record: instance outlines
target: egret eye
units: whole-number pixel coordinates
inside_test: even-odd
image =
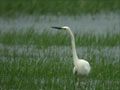
[[[66,30],[66,28],[63,28],[63,30]]]

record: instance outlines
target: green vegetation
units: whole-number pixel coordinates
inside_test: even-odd
[[[0,89],[3,90],[17,89],[20,90],[20,89],[25,90],[40,90],[38,89],[47,90],[75,90],[75,77],[72,72],[73,68],[73,64],[71,55],[70,51],[67,55],[67,52],[63,50],[68,46],[70,47],[70,40],[69,36],[65,36],[67,35],[60,32],[55,34],[51,34],[50,32],[44,32],[41,34],[35,33],[33,29],[25,33],[17,32],[10,32],[0,33],[0,85]],[[87,57],[84,59],[87,59],[90,63],[92,67],[91,73],[85,79],[81,80],[82,82],[79,86],[78,88],[85,90],[85,89],[106,90],[108,89],[113,90],[118,90],[120,89],[119,84],[120,86],[120,65],[119,56],[117,60],[115,54],[110,55],[110,50],[107,51],[107,54],[101,50],[105,48],[106,47],[112,48],[114,47],[118,47],[120,42],[119,43],[120,38],[119,34],[112,34],[108,33],[107,35],[102,35],[96,36],[92,34],[84,33],[80,33],[82,34],[75,34],[76,41],[77,47],[84,47],[88,50],[84,54],[82,58]],[[60,51],[58,51],[55,49],[62,47],[61,52],[62,50],[62,55],[59,54]],[[51,47],[56,45],[56,48],[48,48]],[[93,52],[93,50],[98,50],[96,51],[100,53]]]
[[[120,51],[118,50],[120,46],[120,33],[110,32],[102,34],[97,35],[89,32],[82,33],[75,33],[76,44],[79,57],[88,60],[92,68],[91,72],[90,72],[89,76],[84,78],[80,76],[78,77],[81,83],[77,86],[75,80],[76,76],[72,74],[73,68],[73,64],[72,57],[70,37],[65,33],[60,32],[52,34],[50,30],[45,30],[41,33],[38,33],[32,28],[27,31],[23,33],[24,29],[19,32],[11,30],[6,31],[8,32],[3,32],[0,29],[0,90],[120,90],[120,57],[119,55]],[[4,16],[13,16],[17,14],[18,16],[23,15],[30,15],[35,16],[52,14],[53,15],[63,15],[61,16],[67,15],[67,16],[71,15],[76,16],[74,15],[86,14],[90,13],[91,14],[95,14],[103,11],[104,13],[111,12],[118,12],[119,14],[120,8],[120,0],[73,0],[44,0],[0,0],[0,18],[8,19]],[[4,19],[1,23],[1,27],[4,23]],[[18,19],[15,23],[20,21]],[[119,22],[115,21],[115,24]],[[8,25],[10,24],[5,24]],[[79,51],[80,48],[80,53]]]
[[[20,32],[18,33],[14,32],[16,31],[11,32],[7,32],[2,34],[1,32],[0,37],[0,43],[4,44],[5,45],[32,45],[30,44],[40,47],[42,47],[55,46],[53,45],[58,46],[69,46],[71,44],[69,35],[65,33],[59,32],[55,34],[48,32],[46,32],[46,31],[40,34],[39,34],[36,32],[34,32],[34,29],[31,29],[25,33]],[[93,47],[98,46],[119,46],[119,43],[120,37],[119,33],[112,34],[108,33],[104,35],[97,35],[97,36],[91,33],[83,33],[79,34],[75,34],[76,42],[77,45],[80,46],[95,46]]]
[[[102,11],[119,11],[120,9],[120,0],[75,0],[77,1],[69,0],[59,0],[61,1],[55,0],[28,0],[30,1],[26,0],[0,0],[0,16],[3,15],[1,16],[15,15],[16,13],[21,14],[32,14],[36,15],[47,14],[65,15],[63,14],[72,15],[87,13],[96,13]]]

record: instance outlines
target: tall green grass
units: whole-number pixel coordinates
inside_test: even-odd
[[[72,72],[74,66],[73,65],[71,54],[67,55],[65,51],[64,54],[61,59],[61,55],[57,54],[61,51],[52,52],[56,49],[55,48],[51,49],[50,49],[46,47],[56,46],[56,48],[58,48],[70,45],[70,37],[65,34],[60,33],[53,34],[49,32],[44,32],[41,34],[36,33],[32,30],[29,31],[25,33],[17,32],[12,32],[0,33],[0,85],[0,89],[3,90],[8,90],[12,89],[19,90],[19,89],[26,90],[40,90],[38,89],[47,90],[75,90],[76,88],[86,90],[84,89],[92,90],[90,89],[101,90],[108,90],[106,89],[114,90],[118,90],[120,89],[119,84],[120,86],[120,63],[119,59],[117,62],[115,55],[110,56],[110,54],[106,54],[106,52],[103,52],[99,49],[104,49],[104,47],[108,47],[110,48],[115,47],[119,47],[119,42],[120,38],[119,34],[111,34],[95,36],[96,35],[88,33],[80,34],[75,34],[76,42],[77,46],[80,47],[86,47],[87,49],[86,55],[87,55],[86,59],[89,61],[92,68],[90,74],[85,78],[80,77],[82,76],[77,77],[80,79],[81,83],[77,88],[76,86],[75,79],[76,77]],[[22,53],[20,54],[18,50],[20,47],[16,47],[17,46],[25,46],[27,47],[22,49]],[[32,52],[31,52],[27,49],[29,49],[32,44],[34,47]],[[35,50],[39,50],[38,55],[34,55]],[[93,52],[94,48],[95,49],[100,52],[99,53]],[[10,46],[14,48],[11,50]],[[62,49],[67,48],[65,47]],[[30,54],[27,53],[32,53]]]
[[[11,45],[22,45],[26,44],[31,45],[29,44],[35,45],[39,47],[44,47],[56,45],[57,46],[62,46],[66,45],[67,46],[71,44],[70,37],[67,33],[61,32],[59,32],[55,34],[51,33],[52,32],[44,31],[44,32],[40,34],[34,31],[34,29],[31,29],[25,33],[21,33],[23,32],[16,33],[15,31],[11,32],[1,33],[0,36],[0,43]],[[97,35],[90,33],[83,33],[79,34],[75,33],[76,44],[79,46],[119,46],[120,40],[119,42],[120,38],[120,37],[119,33],[116,33],[112,34],[108,33],[104,35]]]

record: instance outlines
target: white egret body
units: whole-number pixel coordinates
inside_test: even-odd
[[[75,75],[79,75],[86,76],[89,74],[91,68],[89,62],[83,59],[78,59],[78,58],[75,45],[75,41],[74,36],[70,28],[66,26],[62,26],[64,27],[51,27],[53,28],[63,30],[65,30],[70,34],[71,38],[72,46],[73,60],[74,65],[73,72]]]

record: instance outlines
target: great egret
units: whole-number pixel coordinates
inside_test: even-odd
[[[61,27],[51,27],[59,30],[64,30],[68,32],[70,34],[71,38],[72,46],[73,60],[74,66],[73,70],[73,74],[78,75],[87,76],[89,73],[91,68],[89,62],[83,59],[78,59],[78,58],[75,45],[75,41],[74,36],[71,30],[68,26],[65,26]]]

